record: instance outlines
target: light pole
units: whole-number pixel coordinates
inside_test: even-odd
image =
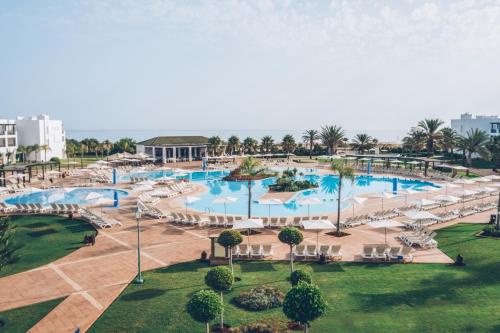
[[[139,207],[138,207],[135,214],[137,225],[137,255],[138,273],[136,278],[135,281],[136,284],[143,284],[144,282],[141,272],[141,265],[140,244],[140,223],[139,223],[142,213],[142,212]]]

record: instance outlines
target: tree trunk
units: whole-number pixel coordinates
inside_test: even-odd
[[[222,307],[221,312],[220,329],[221,332],[225,331],[223,330],[224,326],[224,307]],[[223,293],[221,290],[220,295],[222,304],[224,304]]]
[[[210,329],[209,322],[206,322],[206,333],[210,333]]]
[[[312,159],[312,155],[313,145],[312,140],[310,144],[309,155],[309,159]]]
[[[472,157],[472,152],[469,151],[467,154],[467,156],[466,161],[468,166],[470,167],[472,163],[471,159]]]
[[[340,238],[341,233],[340,232],[340,206],[341,194],[342,180],[342,176],[339,175],[339,183],[338,198],[337,209],[338,207],[337,214],[337,234]]]
[[[304,325],[304,333],[308,333],[308,325],[306,322]]]
[[[291,273],[293,273],[293,245],[290,245],[290,265]]]
[[[234,277],[233,261],[232,254],[232,247],[233,246],[229,247],[230,251],[230,260],[231,272]]]
[[[252,198],[251,187],[251,180],[249,180],[248,183],[248,218],[252,217],[251,216],[251,202]]]

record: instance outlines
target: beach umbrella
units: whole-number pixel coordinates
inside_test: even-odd
[[[419,199],[412,202],[417,205],[417,206],[421,208],[427,206],[433,205],[437,203],[437,202],[432,200],[426,199]]]
[[[87,201],[95,200],[103,197],[103,195],[97,192],[89,192],[83,196],[83,199]]]
[[[414,190],[410,188],[406,189],[403,189],[399,191],[403,193],[405,197],[405,204],[407,204],[409,194],[410,195],[420,193],[419,191]]]
[[[355,214],[355,207],[356,205],[360,205],[364,203],[367,199],[368,198],[360,197],[355,197],[357,196],[347,199],[347,201],[352,205],[353,209],[353,218]]]
[[[426,197],[428,200],[429,196],[429,193],[432,192],[437,191],[440,189],[433,186],[427,185],[428,186],[423,186],[419,188],[421,190],[426,192]]]
[[[415,220],[424,220],[428,219],[435,220],[440,220],[440,218],[433,214],[427,211],[426,211],[410,210],[412,211],[408,211],[404,212],[404,215],[410,219]]]
[[[456,188],[460,187],[459,185],[452,183],[446,183],[441,186],[445,188],[445,194],[449,193],[448,192],[448,189],[451,188]]]
[[[185,197],[184,198],[186,210],[186,214],[187,214],[188,204],[198,201],[202,199],[199,197],[193,196],[189,196],[189,195]]]
[[[308,217],[310,220],[310,205],[317,205],[322,203],[321,199],[320,199],[316,197],[305,197],[307,198],[303,198],[298,201],[299,205],[307,205],[308,207]]]
[[[302,221],[301,224],[305,230],[315,230],[317,234],[317,242],[316,246],[318,247],[319,243],[319,232],[323,230],[333,230],[337,228],[335,226],[331,221],[327,220],[308,220],[306,221]]]
[[[111,163],[104,160],[99,160],[95,162],[96,164],[107,165]]]
[[[157,184],[158,183],[152,180],[143,180],[145,181],[141,181],[137,183],[136,184],[136,185],[140,185],[153,186]]]
[[[264,227],[262,219],[258,219],[252,218],[253,219],[249,219],[238,221],[234,221],[233,225],[233,229],[238,230],[245,230],[245,228],[248,232],[247,239],[249,249],[250,247],[250,240],[251,230],[254,229],[263,229]]]
[[[449,195],[439,195],[433,198],[433,199],[440,202],[456,202],[460,201],[460,198],[455,196]]]
[[[270,224],[271,212],[271,205],[282,205],[283,203],[284,202],[280,199],[276,198],[274,198],[270,199],[260,200],[259,203],[260,204],[268,205],[268,209],[269,221]]]
[[[376,221],[372,221],[367,223],[370,227],[375,228],[384,228],[384,231],[385,245],[387,248],[387,228],[400,227],[404,226],[403,225],[403,224],[399,222],[391,220],[378,220]]]
[[[212,202],[216,204],[221,204],[221,202],[224,206],[224,212],[225,216],[227,216],[226,205],[228,203],[233,203],[237,201],[238,199],[239,198],[228,196],[220,196],[213,200]]]
[[[396,195],[392,193],[388,192],[383,192],[379,193],[376,193],[371,195],[372,198],[380,198],[381,200],[381,208],[383,211],[384,207],[384,199],[391,199],[395,197],[396,197]]]

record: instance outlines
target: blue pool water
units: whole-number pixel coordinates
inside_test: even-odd
[[[75,204],[84,205],[88,203],[88,201],[84,199],[85,195],[91,192],[96,192],[100,194],[105,198],[110,199],[114,199],[115,193],[116,192],[119,199],[128,195],[126,191],[110,189],[82,188],[76,188],[66,191],[62,189],[51,189],[38,192],[28,193],[6,199],[4,203],[11,204],[26,204],[30,203],[43,205],[56,203],[57,204]]]
[[[200,183],[207,187],[208,191],[199,195],[200,200],[187,204],[189,208],[203,212],[224,213],[224,204],[213,204],[214,199],[220,196],[229,196],[238,198],[236,202],[226,204],[227,214],[246,215],[247,210],[248,192],[247,182],[222,181],[222,178],[229,173],[225,171],[212,171],[208,172],[191,172],[182,177],[196,183]],[[337,210],[336,202],[338,186],[338,177],[334,175],[306,175],[300,177],[318,184],[318,188],[297,193],[293,199],[281,205],[272,205],[270,208],[272,216],[281,216],[302,215],[307,216],[308,207],[298,204],[299,200],[305,197],[316,197],[322,200],[322,204],[309,206],[311,214],[318,214],[329,213]],[[369,176],[357,176],[354,182],[345,181],[342,190],[342,200],[355,196],[361,196],[371,193],[384,192],[382,191],[393,192],[393,177]],[[252,216],[269,216],[269,205],[259,204],[258,199],[268,192],[268,186],[275,183],[275,177],[252,182]],[[398,178],[397,183],[397,190],[408,189],[419,190],[424,186],[430,186],[439,187],[432,183],[418,180]],[[165,176],[172,176],[172,171],[157,171],[132,175],[147,177],[151,179],[155,179]],[[348,202],[344,201],[341,205],[342,209],[349,206]],[[183,203],[183,199],[176,199]],[[378,201],[382,199],[369,199]]]

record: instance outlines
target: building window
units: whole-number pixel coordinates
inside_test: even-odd
[[[15,134],[15,125],[7,125],[7,134],[11,135]]]
[[[1,139],[0,140],[0,147],[5,147],[5,139],[3,138]]]
[[[153,154],[153,148],[151,147],[145,147],[145,154],[152,156]]]
[[[16,146],[16,139],[14,138],[8,138],[8,145],[9,147]]]

